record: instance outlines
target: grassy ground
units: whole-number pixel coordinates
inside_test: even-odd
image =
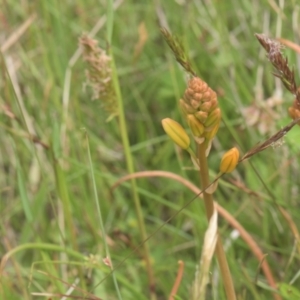
[[[0,291],[0,299],[60,299],[75,281],[78,289],[70,292],[70,298],[88,299],[84,290],[101,299],[150,299],[149,282],[137,206],[140,200],[145,226],[149,256],[154,275],[156,299],[168,299],[176,277],[179,259],[185,263],[184,273],[176,299],[191,299],[191,289],[200,257],[207,223],[202,200],[196,199],[168,222],[164,223],[194,197],[193,191],[172,179],[154,176],[124,182],[112,192],[111,187],[120,178],[135,171],[163,170],[177,174],[199,186],[198,173],[194,170],[188,155],[175,147],[162,130],[161,119],[170,117],[184,124],[177,104],[186,87],[187,75],[177,63],[160,32],[159,27],[166,26],[181,39],[197,73],[218,93],[224,119],[208,158],[212,179],[217,174],[222,153],[236,145],[243,153],[273,134],[291,121],[286,111],[294,99],[272,75],[272,67],[253,34],[263,32],[273,37],[281,37],[299,43],[299,3],[288,0],[282,8],[276,1],[123,1],[110,13],[104,1],[24,1],[2,0],[0,19],[2,56],[1,60],[0,137],[0,253],[2,257]],[[299,145],[300,129],[296,126],[284,137],[282,145],[274,149],[270,148],[239,165],[235,172],[223,177],[214,196],[215,200],[237,219],[260,247],[277,283],[286,283],[290,292],[282,284],[281,299],[300,299],[299,291],[291,290],[300,286],[297,235],[299,225]],[[93,92],[86,84],[85,70],[87,66],[78,50],[78,39],[84,32],[93,35],[101,47],[111,52],[116,66],[114,84],[120,87],[119,103],[123,105],[125,114],[124,123],[117,117],[106,123],[109,114],[102,107],[101,99],[92,101]],[[220,230],[238,299],[274,299],[265,275],[260,268],[261,263],[247,244],[224,218],[219,217]],[[206,299],[226,299],[216,264],[214,260]],[[286,48],[285,53],[298,78],[300,67],[295,52]],[[102,261],[110,256],[116,272],[110,273],[109,259]],[[126,144],[126,136],[130,144],[130,151]]]

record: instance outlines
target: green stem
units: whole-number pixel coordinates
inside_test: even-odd
[[[99,202],[97,187],[95,179],[94,169],[92,161],[89,143],[89,140],[87,132],[85,132],[86,139],[87,145],[88,158],[90,167],[91,176],[93,184],[94,194],[97,211],[99,220],[99,223],[102,235],[102,239],[105,249],[106,257],[108,258],[110,265],[112,271],[114,270],[113,263],[111,259],[109,248],[107,243],[106,236],[105,228],[103,222],[102,214],[100,204],[100,200]],[[122,298],[118,284],[115,272],[112,272],[112,275],[113,280],[117,294],[119,300],[122,300]]]
[[[132,156],[130,149],[130,145],[128,136],[125,116],[122,98],[114,60],[112,52],[110,53],[112,69],[113,82],[116,93],[119,110],[119,123],[120,131],[126,159],[127,166],[127,170],[129,174],[134,174],[134,166]],[[147,237],[144,219],[140,202],[139,196],[137,191],[137,187],[135,179],[131,179],[131,189],[135,207],[137,216],[140,233],[142,241],[146,241]],[[149,281],[149,286],[150,296],[151,300],[156,300],[154,276],[153,270],[151,264],[149,247],[147,242],[143,242],[143,255],[146,263],[146,267]]]
[[[225,253],[223,248],[221,239],[219,233],[215,251],[219,265],[221,273],[226,294],[228,300],[235,300],[236,298],[234,287],[231,275]],[[202,187],[203,190],[210,185],[209,178],[209,174],[207,160],[205,152],[206,151],[206,147],[205,143],[201,143],[203,144],[198,145],[198,157],[200,164],[200,175]],[[207,218],[209,220],[213,214],[214,208],[213,199],[212,195],[207,193],[204,190],[203,195]]]
[[[72,206],[70,201],[69,194],[67,187],[64,171],[62,169],[59,163],[59,162],[55,156],[53,146],[51,146],[51,152],[52,160],[54,171],[56,184],[57,186],[58,194],[63,206],[64,220],[65,220],[68,232],[72,245],[73,248],[77,250],[78,248],[75,230],[75,228],[72,217]],[[63,236],[63,241],[65,238],[65,236]]]
[[[5,254],[2,258],[0,266],[0,276],[4,268],[6,263],[9,258],[15,254],[21,251],[27,250],[28,249],[32,249],[36,250],[37,249],[53,251],[64,252],[71,256],[84,261],[85,257],[85,256],[76,251],[60,246],[54,244],[44,243],[27,243],[18,246],[12,249]]]

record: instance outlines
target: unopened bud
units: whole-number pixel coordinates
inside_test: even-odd
[[[180,99],[179,104],[179,106],[185,118],[187,114],[192,113],[190,114],[194,113],[194,109],[182,99]]]
[[[194,113],[195,117],[202,123],[204,123],[206,121],[208,114],[207,112],[203,111],[196,111],[198,112]]]
[[[237,148],[235,147],[225,153],[222,158],[220,165],[220,171],[223,173],[229,173],[233,171],[236,167],[238,163],[239,157],[239,152]]]
[[[221,112],[220,108],[217,108],[213,110],[208,116],[204,124],[205,124],[206,127],[214,126],[216,124],[220,122],[221,118]]]
[[[204,126],[194,115],[190,115],[190,113],[187,117],[187,121],[190,128],[192,132],[195,137],[199,137],[203,134],[204,130]]]
[[[212,106],[212,102],[210,101],[206,101],[208,102],[205,102],[202,104],[201,105],[199,108],[199,111],[209,112],[210,111]]]
[[[173,141],[176,144],[181,148],[185,150],[189,148],[190,144],[190,139],[183,127],[177,122],[169,118],[166,118],[162,120],[162,124],[163,128],[166,133]]]
[[[212,127],[210,127],[210,128],[205,134],[206,139],[208,140],[212,140],[214,138],[218,131],[220,125],[220,121],[217,123]]]

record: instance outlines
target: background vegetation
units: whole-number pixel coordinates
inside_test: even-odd
[[[0,18],[1,34],[0,163],[0,255],[10,253],[10,258],[2,262],[0,291],[2,299],[46,299],[31,293],[49,293],[64,294],[79,277],[78,287],[103,299],[118,299],[109,266],[102,262],[106,254],[101,231],[94,192],[96,188],[111,258],[116,268],[115,276],[123,299],[149,299],[148,280],[140,250],[141,239],[130,184],[125,182],[112,193],[110,188],[119,179],[128,173],[119,126],[115,119],[106,123],[108,115],[101,106],[101,99],[92,101],[92,90],[86,86],[85,70],[87,66],[78,52],[78,40],[82,33],[90,33],[96,24],[95,37],[102,48],[108,49],[106,23],[114,25],[110,49],[114,55],[125,110],[127,130],[136,171],[159,170],[173,172],[198,185],[198,177],[188,156],[177,148],[165,135],[161,126],[161,119],[169,117],[182,122],[177,103],[186,88],[187,75],[176,62],[158,28],[166,27],[181,38],[196,71],[218,94],[223,120],[209,158],[212,177],[217,172],[222,153],[235,145],[243,153],[290,122],[287,109],[294,99],[272,75],[272,68],[254,34],[263,32],[272,37],[280,37],[299,43],[299,4],[295,1],[159,1],[119,1],[113,15],[107,15],[106,1],[23,1],[3,0]],[[280,147],[269,149],[242,163],[232,175],[226,175],[220,182],[214,199],[235,216],[261,247],[277,281],[299,287],[299,255],[296,238],[300,220],[299,203],[299,146],[300,130],[297,125],[283,140]],[[148,242],[154,274],[158,299],[167,299],[175,280],[178,260],[185,262],[184,274],[178,293],[178,299],[189,299],[190,291],[201,252],[204,234],[207,227],[203,203],[197,199],[153,235]],[[272,295],[259,268],[259,263],[247,245],[224,220],[220,218],[221,233],[239,299],[271,299]],[[136,180],[148,236],[193,197],[193,192],[168,178],[151,177]],[[208,299],[225,299],[215,262],[212,268]],[[295,67],[296,80],[300,72],[299,59],[294,51],[285,49],[290,65]],[[84,297],[82,291],[73,291],[72,296]],[[288,217],[281,214],[278,205],[288,211]],[[285,299],[298,299],[288,295]]]

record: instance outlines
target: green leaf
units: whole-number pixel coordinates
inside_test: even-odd
[[[288,284],[284,283],[281,283],[277,286],[279,286],[279,291],[281,292],[281,296],[288,300],[299,300],[300,298],[300,290],[299,290],[292,286]]]
[[[17,168],[17,172],[18,186],[21,200],[24,211],[26,218],[29,222],[32,222],[33,219],[30,207],[29,199],[27,193],[26,186],[24,181],[24,177],[20,165],[18,164]]]

